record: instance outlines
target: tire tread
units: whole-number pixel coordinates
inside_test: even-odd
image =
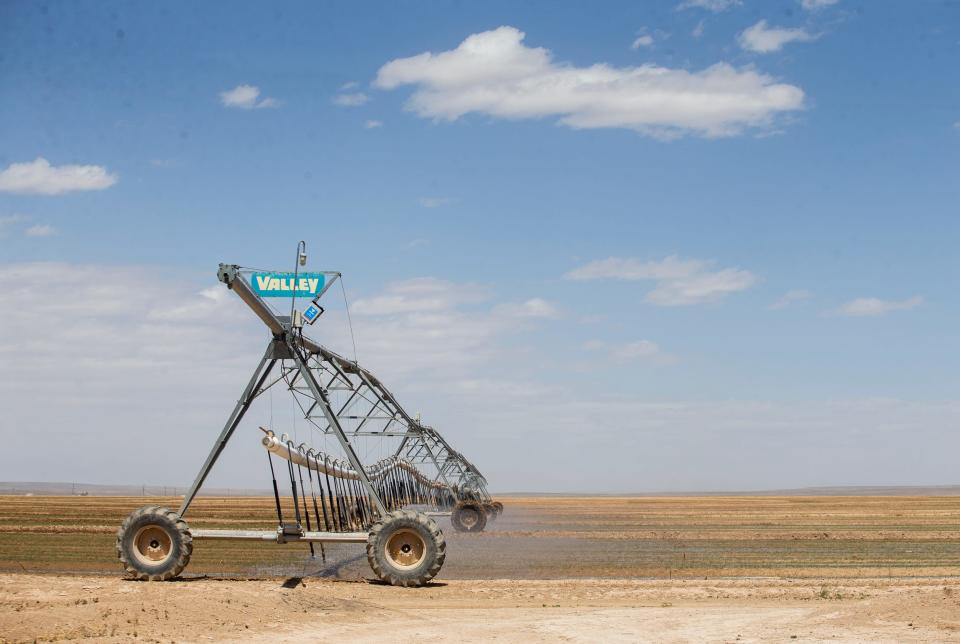
[[[134,579],[148,581],[165,581],[178,577],[189,563],[193,551],[192,536],[189,526],[176,512],[170,509],[155,505],[150,505],[139,508],[128,515],[117,531],[116,538],[116,548],[118,558],[126,574]],[[154,516],[160,525],[166,523],[174,527],[177,534],[176,538],[179,546],[177,559],[160,572],[140,570],[133,556],[127,554],[125,538],[139,521],[147,516]]]
[[[384,516],[371,527],[368,537],[366,551],[369,564],[377,578],[392,585],[406,587],[416,587],[423,586],[438,574],[445,560],[446,543],[441,530],[436,523],[426,515],[410,510],[397,510]],[[427,567],[421,569],[412,575],[399,573],[385,568],[378,555],[382,550],[382,542],[385,530],[389,530],[392,524],[414,522],[425,533],[429,535],[433,543],[435,553]]]

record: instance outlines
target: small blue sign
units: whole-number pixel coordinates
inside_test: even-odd
[[[307,322],[311,324],[318,318],[322,311],[316,304],[312,304],[303,311],[303,315]]]
[[[251,285],[255,293],[262,297],[289,297],[294,296],[311,298],[319,294],[325,283],[325,277],[323,273],[299,273],[295,277],[294,273],[262,272],[256,272],[251,275]]]

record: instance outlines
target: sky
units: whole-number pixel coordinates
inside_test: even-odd
[[[378,374],[410,412],[419,413],[484,472],[493,491],[626,492],[777,489],[803,486],[956,484],[960,418],[957,278],[960,188],[960,3],[833,0],[673,0],[668,2],[298,3],[3,2],[0,14],[0,479],[188,485],[263,351],[267,330],[214,276],[219,262],[290,271],[299,239],[307,242],[309,270],[342,271],[344,290],[327,293],[328,312],[309,334]],[[255,427],[262,423],[309,438],[282,391],[255,405],[210,478],[210,486],[268,487],[269,481]]]

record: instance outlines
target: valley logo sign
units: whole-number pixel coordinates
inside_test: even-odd
[[[255,293],[262,297],[290,297],[295,295],[299,297],[314,297],[322,291],[325,283],[325,275],[321,273],[299,273],[295,277],[294,273],[262,272],[256,272],[251,275],[250,283]]]

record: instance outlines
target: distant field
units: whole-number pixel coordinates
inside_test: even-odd
[[[657,578],[777,576],[801,577],[960,576],[960,496],[772,497],[505,497],[506,513],[482,535],[455,534],[447,520],[440,521],[450,544],[441,578],[517,578],[652,577]],[[114,549],[114,535],[125,514],[143,504],[154,503],[176,508],[180,499],[131,497],[0,496],[0,572],[120,572]],[[327,547],[327,562],[310,558],[306,546],[198,540],[187,575],[244,576],[308,574],[351,578],[369,576],[362,546],[346,544]],[[192,527],[274,528],[276,520],[271,497],[200,497],[186,517]]]

